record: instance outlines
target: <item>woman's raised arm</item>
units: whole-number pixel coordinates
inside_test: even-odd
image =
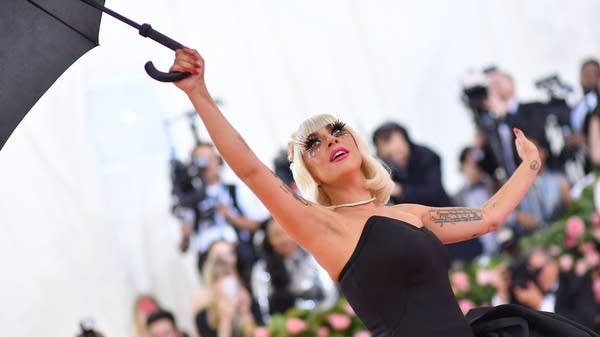
[[[212,140],[223,158],[235,173],[259,198],[274,216],[297,241],[304,245],[309,245],[314,242],[315,230],[325,229],[328,221],[332,221],[331,212],[324,207],[308,202],[291,191],[268,167],[263,164],[249,147],[240,135],[220,111],[209,93],[204,80],[204,60],[196,50],[185,48],[176,51],[176,57],[173,65],[170,70],[177,71],[190,72],[192,75],[174,84],[186,93],[204,124]]]
[[[527,139],[521,130],[513,129],[516,137],[515,142],[518,154],[522,161],[510,178],[481,208],[451,207],[436,208],[419,205],[401,205],[400,209],[416,214],[421,218],[423,225],[436,234],[441,241],[445,243],[457,242],[477,237],[491,231],[498,229],[523,198],[535,180],[541,166],[538,150],[534,143]]]

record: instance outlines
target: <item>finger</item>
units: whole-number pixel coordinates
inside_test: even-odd
[[[200,68],[203,64],[203,60],[201,56],[200,56],[198,52],[193,52],[189,49],[177,49],[176,52],[176,59],[182,59],[195,64]]]
[[[188,48],[184,48],[183,47],[182,52],[191,57],[194,58],[194,59],[202,62],[203,60],[203,59],[199,52],[195,49]]]
[[[515,127],[514,129],[513,127],[513,132],[517,138],[519,137],[523,137],[524,135],[522,131],[523,130],[519,130],[521,129]]]
[[[194,75],[198,75],[199,73],[196,67],[192,66],[182,66],[181,64],[177,63],[176,63],[172,65],[169,70],[171,72],[188,72]]]
[[[185,61],[181,60],[183,61],[178,61],[177,64],[188,71],[193,72],[191,71],[195,71],[197,72],[199,68],[195,63],[187,61]]]

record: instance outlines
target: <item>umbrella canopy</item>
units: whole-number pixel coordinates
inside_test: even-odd
[[[103,11],[139,30],[140,35],[150,38],[174,50],[183,46],[179,43],[154,30],[147,24],[139,24],[103,6],[105,0],[0,0],[0,80],[0,150],[10,135],[31,108],[44,93],[69,66],[88,51],[98,45],[98,38],[101,16]],[[157,71],[149,61],[144,67],[150,76],[160,81],[175,81],[183,78],[190,74],[177,72],[165,73]]]
[[[43,94],[70,65],[89,50],[98,45],[99,26],[102,12],[78,0],[59,1],[47,0],[37,0],[33,2],[22,0],[2,0],[0,7],[0,65],[0,125],[0,150],[13,130],[35,103]]]

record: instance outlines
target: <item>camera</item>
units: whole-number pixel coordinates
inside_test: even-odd
[[[197,157],[188,164],[176,159],[171,159],[170,164],[170,174],[172,185],[172,189],[171,193],[173,198],[172,205],[172,212],[177,218],[194,223],[194,231],[199,220],[213,217],[215,211],[213,207],[199,207],[200,203],[207,199],[207,194],[203,175],[208,163],[208,158]]]
[[[76,336],[79,337],[103,337],[101,336],[103,335],[96,331],[95,323],[94,319],[90,317],[87,317],[80,320],[79,324],[80,330],[81,332]]]
[[[487,112],[488,86],[488,75],[497,70],[497,66],[489,66],[479,70],[469,71],[462,77],[462,101],[474,114],[476,123],[479,124],[480,115]]]
[[[548,94],[551,99],[566,99],[569,94],[573,92],[573,88],[561,79],[558,74],[552,74],[536,81],[534,84],[536,88],[545,90]]]

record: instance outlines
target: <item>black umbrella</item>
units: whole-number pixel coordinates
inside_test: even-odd
[[[98,45],[98,36],[102,11],[126,23],[139,30],[140,35],[148,37],[173,50],[180,49],[183,45],[154,30],[147,24],[139,24],[105,7],[104,0],[0,0],[0,150],[21,120],[42,95],[71,64],[88,51]],[[177,72],[165,73],[156,70],[151,61],[145,64],[146,72],[154,79],[165,82],[177,81],[190,74]]]

